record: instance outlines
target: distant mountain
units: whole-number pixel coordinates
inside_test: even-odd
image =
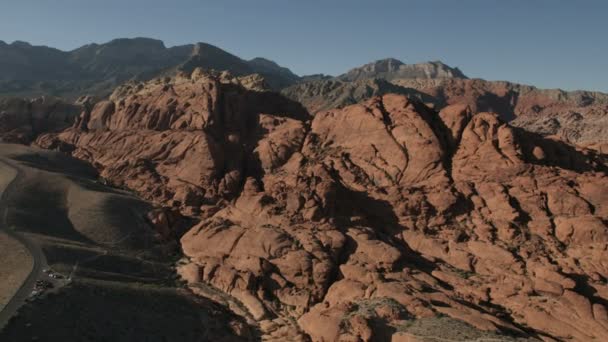
[[[373,97],[391,93],[396,94],[401,94],[417,98],[423,101],[427,100],[432,102],[434,99],[414,89],[399,86],[383,79],[365,79],[349,82],[333,78],[332,79],[320,78],[312,81],[299,83],[282,90],[281,93],[291,99],[299,102],[303,105],[312,113],[324,110],[343,107],[361,102]]]
[[[418,78],[427,79],[450,78],[455,78],[466,79],[467,77],[457,68],[453,68],[438,61],[413,64],[406,64],[394,58],[389,58],[380,60],[352,69],[346,73],[337,77],[343,81],[353,81],[374,78],[380,78],[388,80],[399,79],[409,79]]]
[[[259,73],[273,89],[279,89],[295,83],[300,79],[287,68],[282,67],[267,59],[257,58],[250,61],[244,60],[210,44],[200,43],[167,48],[162,41],[146,38],[116,39],[104,44],[89,44],[68,52],[44,46],[33,46],[27,43],[18,41],[10,44],[0,41],[0,95],[36,96],[45,95],[61,96],[73,99],[85,94],[106,96],[118,85],[128,80],[146,80],[180,70],[190,72],[199,66],[206,69],[227,70],[236,76]]]
[[[178,71],[189,73],[199,67],[221,71],[227,70],[235,76],[243,76],[257,73],[263,77],[272,90],[280,90],[302,82],[335,80],[346,82],[374,79],[382,79],[390,81],[396,79],[438,79],[451,78],[466,79],[465,75],[457,68],[450,67],[440,62],[432,62],[413,64],[406,64],[396,59],[384,59],[355,68],[342,75],[335,77],[320,74],[300,77],[287,68],[265,58],[259,57],[249,60],[245,60],[210,44],[202,43],[191,44],[167,48],[162,41],[148,38],[120,38],[101,44],[88,44],[71,51],[64,51],[44,46],[34,46],[26,42],[16,41],[10,44],[0,41],[0,96],[8,96],[12,95],[25,97],[52,96],[64,97],[72,100],[84,95],[92,95],[104,97],[110,94],[115,87],[129,80],[144,81],[161,76],[171,76]]]
[[[300,77],[300,83],[307,82],[322,80],[329,80],[334,78],[334,77],[329,75],[323,74],[312,74],[310,75],[305,75]]]
[[[275,89],[280,89],[296,83],[300,81],[300,77],[292,72],[289,68],[282,67],[273,61],[264,58],[258,57],[248,61],[249,66],[253,69],[254,72],[265,76],[266,80],[271,87]]]
[[[319,74],[301,77],[298,83],[285,88],[281,92],[286,96],[303,104],[313,113],[321,110],[342,107],[366,100],[374,96],[378,96],[390,93],[402,94],[417,98],[434,106],[438,102],[435,97],[429,96],[413,87],[404,87],[393,81],[402,80],[418,80],[469,79],[457,68],[453,68],[439,61],[414,64],[406,64],[394,58],[380,60],[357,67],[339,76],[335,77]]]

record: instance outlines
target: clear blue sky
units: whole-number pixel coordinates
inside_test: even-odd
[[[212,1],[194,0],[5,0],[0,5],[0,41],[21,40],[68,50],[90,42],[105,42],[114,38],[143,36],[161,39],[169,46],[201,41],[211,43],[243,58],[268,57],[302,75],[316,73],[339,74],[350,68],[381,58],[394,57],[407,62],[441,60],[450,65],[459,67],[466,75],[493,80],[506,80],[552,88],[597,90],[608,92],[608,0],[421,0],[417,1],[347,0],[216,0]]]

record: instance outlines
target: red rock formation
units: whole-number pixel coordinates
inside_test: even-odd
[[[202,205],[215,205],[220,199],[235,197],[243,184],[245,168],[251,172],[272,166],[283,158],[288,151],[299,148],[298,144],[282,144],[283,137],[295,137],[302,141],[305,133],[302,121],[307,115],[301,107],[273,93],[263,91],[263,81],[255,76],[233,79],[225,73],[220,75],[205,75],[198,69],[189,75],[154,80],[146,84],[140,83],[127,84],[117,89],[109,100],[99,102],[92,109],[83,111],[73,128],[59,134],[49,134],[38,139],[38,144],[45,147],[53,147],[59,144],[71,146],[74,156],[90,161],[101,170],[101,176],[120,186],[135,190],[148,199],[181,206],[189,213],[198,213]],[[265,135],[266,148],[263,144],[258,151],[253,151],[254,144]]]
[[[56,135],[46,135],[37,142],[46,147],[59,141],[73,146],[75,155],[93,162],[107,179],[139,191],[144,197],[181,205],[184,212],[199,214],[202,220],[181,238],[182,249],[191,262],[179,270],[198,294],[207,286],[235,298],[270,340],[304,340],[304,333],[316,341],[371,340],[394,333],[394,340],[409,338],[398,330],[407,320],[446,315],[481,329],[551,340],[608,340],[607,293],[605,255],[608,248],[608,182],[606,156],[510,127],[493,113],[472,114],[468,106],[450,106],[437,113],[417,101],[398,95],[387,95],[341,109],[318,112],[311,123],[298,107],[270,93],[249,90],[219,78],[198,73],[121,89],[109,100],[84,113],[78,127]]]
[[[0,99],[0,141],[10,143],[30,144],[40,134],[50,132],[59,132],[71,126],[75,118],[81,109],[81,104],[73,105],[56,98],[42,97],[31,100],[19,98],[6,98]]]
[[[568,142],[606,152],[608,147],[608,95],[599,92],[579,91],[568,92],[557,89],[538,89],[531,86],[499,81],[487,81],[480,79],[466,79],[457,77],[421,78],[403,77],[382,71],[366,73],[356,68],[354,75],[364,75],[363,79],[349,82],[333,79],[314,80],[293,85],[281,91],[286,96],[300,102],[313,113],[320,111],[352,104],[389,93],[396,93],[418,98],[437,109],[456,104],[467,106],[474,112],[493,112],[512,125],[547,136],[554,135]],[[354,79],[347,74],[339,77],[343,79]]]
[[[453,78],[424,80],[420,79],[406,79],[392,80],[394,84],[402,86],[408,89],[415,89],[421,92],[427,101],[432,102],[439,107],[454,104],[467,104],[474,112],[483,111],[490,111],[498,113],[504,121],[509,121],[512,125],[545,135],[555,135],[566,141],[580,145],[594,148],[605,153],[608,145],[608,95],[598,92],[578,91],[568,92],[557,89],[538,89],[534,87],[506,82],[487,81],[479,79],[462,79]]]

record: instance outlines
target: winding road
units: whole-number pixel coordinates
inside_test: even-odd
[[[7,199],[16,188],[17,182],[21,175],[21,171],[18,167],[4,158],[0,158],[0,162],[3,167],[10,168],[16,171],[14,178],[8,184],[4,189],[0,189],[1,194],[0,199],[0,230],[16,240],[26,247],[33,260],[32,270],[20,287],[0,313],[0,329],[2,329],[30,295],[34,288],[36,281],[43,275],[42,271],[47,265],[46,258],[39,245],[28,237],[27,234],[21,233],[8,226],[7,218],[9,208]]]

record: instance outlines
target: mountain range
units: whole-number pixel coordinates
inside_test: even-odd
[[[501,81],[489,81],[469,78],[460,70],[438,61],[408,64],[394,58],[381,59],[352,69],[338,76],[320,74],[300,76],[270,60],[262,57],[245,60],[210,44],[198,43],[167,48],[162,41],[148,38],[123,38],[100,44],[89,44],[68,52],[44,46],[35,46],[19,41],[8,44],[0,41],[0,96],[6,98],[11,96],[26,97],[50,96],[59,97],[71,102],[82,96],[99,100],[108,97],[116,87],[126,82],[146,81],[158,77],[169,77],[179,72],[190,73],[199,67],[205,70],[228,71],[232,76],[260,75],[267,89],[280,92],[285,96],[304,105],[313,115],[316,111],[347,106],[380,95],[395,93],[417,98],[438,110],[453,103],[465,103],[475,111],[497,112],[506,122],[546,135],[557,135],[571,142],[604,150],[608,143],[608,122],[607,117],[608,95],[599,92],[579,91],[566,92],[558,89],[544,90],[530,86]],[[20,130],[16,136],[24,137]]]
[[[133,39],[116,39],[104,44],[89,44],[68,52],[44,46],[33,46],[27,43],[18,41],[8,44],[0,41],[0,94],[25,96],[50,95],[73,98],[83,95],[107,96],[118,85],[129,80],[146,80],[180,70],[191,71],[197,67],[220,70],[229,70],[236,75],[258,73],[264,76],[267,82],[274,88],[280,88],[292,84],[299,78],[289,70],[263,58],[256,58],[246,61],[210,44],[198,43],[167,48],[162,41],[146,38]]]
[[[69,52],[17,42],[0,46],[0,141],[32,146],[0,144],[0,162],[15,168],[13,181],[0,201],[11,212],[3,226],[19,221],[40,240],[50,265],[76,277],[56,293],[33,300],[0,333],[1,340],[49,331],[58,339],[112,339],[112,316],[100,321],[87,318],[116,304],[118,317],[149,317],[130,327],[131,319],[118,319],[126,341],[152,335],[151,340],[322,341],[605,341],[608,337],[608,94],[586,91],[545,90],[515,83],[468,78],[461,70],[436,61],[409,65],[393,58],[375,61],[337,76],[318,75],[300,76],[266,58],[243,59],[205,43],[166,48],[161,41],[139,38],[87,45]],[[180,281],[162,283],[162,292],[207,299],[198,306],[203,311],[177,310],[174,297],[157,300],[158,279],[167,277],[169,272]],[[113,281],[146,299],[106,289]],[[146,237],[155,248],[143,252],[136,239]],[[125,195],[137,195],[142,212],[132,210],[135,197],[122,205]],[[163,272],[149,272],[169,254],[175,262],[163,262]],[[75,164],[87,169],[86,175],[72,175]],[[134,217],[146,222],[129,224]],[[88,252],[63,252],[78,248]]]
[[[19,41],[8,44],[0,41],[0,96],[6,98],[12,96],[33,98],[40,96],[59,97],[71,102],[82,96],[98,99],[107,98],[116,87],[126,82],[146,81],[158,77],[170,77],[179,72],[188,74],[198,68],[211,71],[228,71],[232,76],[260,75],[264,86],[302,104],[313,114],[318,111],[347,106],[376,96],[393,93],[415,97],[438,110],[453,103],[466,103],[474,111],[497,112],[503,120],[544,135],[557,135],[570,142],[605,150],[608,143],[608,122],[607,117],[608,95],[599,92],[579,91],[568,92],[557,89],[546,90],[504,81],[490,81],[469,78],[460,70],[438,61],[408,64],[394,58],[381,59],[352,69],[338,76],[320,74],[300,76],[268,59],[260,57],[245,60],[210,44],[198,43],[167,48],[162,41],[148,38],[123,38],[100,44],[88,44],[71,51],[64,51],[44,46],[35,46]]]
[[[0,94],[25,96],[50,95],[73,98],[83,95],[106,96],[118,85],[128,80],[146,80],[179,71],[190,72],[198,67],[217,70],[228,70],[237,77],[254,73],[261,74],[272,89],[278,90],[300,82],[315,79],[315,75],[301,77],[270,60],[260,57],[249,60],[244,60],[210,44],[198,43],[167,48],[162,41],[146,38],[133,39],[116,39],[103,44],[88,44],[71,51],[64,51],[44,46],[33,46],[26,42],[16,41],[10,44],[0,41]],[[387,79],[404,78],[466,78],[458,69],[454,69],[440,62],[435,62],[416,64],[405,64],[395,59],[385,59],[354,69],[336,78],[347,81],[378,77]]]

